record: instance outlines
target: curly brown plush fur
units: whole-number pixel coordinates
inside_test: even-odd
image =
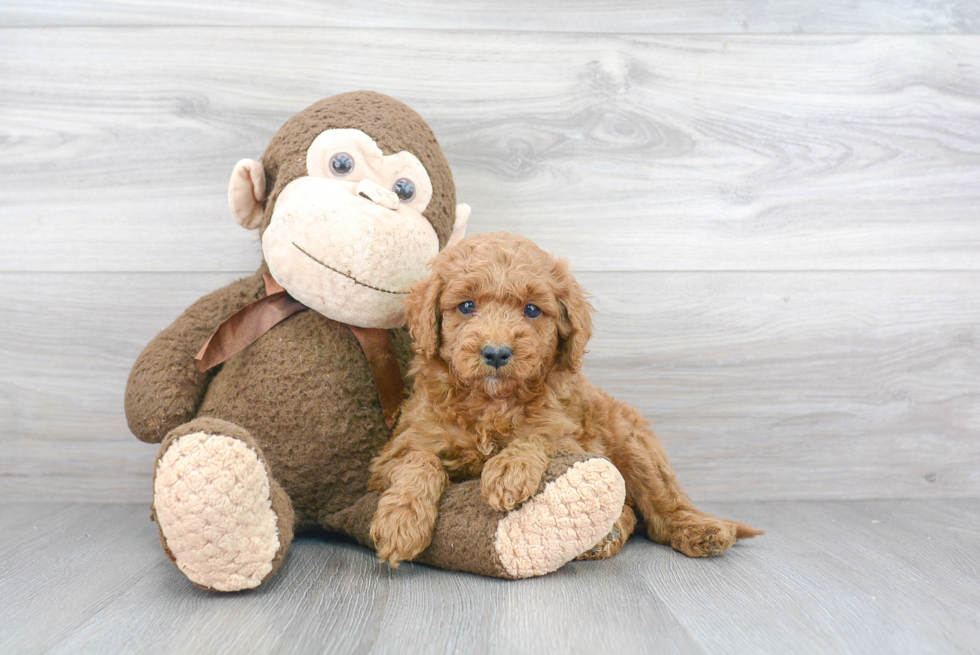
[[[510,511],[534,495],[550,459],[557,451],[597,453],[612,461],[626,480],[627,504],[639,511],[651,539],[693,557],[718,555],[740,539],[760,535],[762,531],[737,522],[716,518],[695,508],[677,481],[662,446],[637,410],[612,398],[590,384],[579,371],[592,328],[590,303],[564,261],[552,257],[525,238],[502,233],[470,237],[435,257],[429,279],[415,285],[407,301],[409,325],[417,355],[413,363],[414,389],[391,441],[371,465],[371,489],[384,491],[370,531],[380,557],[394,564],[413,557],[428,545],[442,493],[451,480],[481,478],[481,493],[491,507]],[[635,523],[627,506],[612,535],[584,556],[594,558],[611,556],[620,548]],[[486,347],[510,349],[507,362],[498,367],[483,353]]]

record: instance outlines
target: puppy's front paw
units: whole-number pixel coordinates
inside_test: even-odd
[[[511,511],[533,496],[539,488],[546,466],[537,460],[517,457],[509,457],[505,452],[487,461],[481,476],[481,491],[484,498],[493,509]]]
[[[435,521],[435,513],[431,515],[411,503],[411,499],[404,499],[386,494],[383,495],[370,528],[370,535],[375,544],[377,555],[382,561],[386,561],[393,567],[397,568],[400,562],[415,559],[431,542]]]
[[[671,536],[671,546],[676,550],[690,557],[706,557],[719,555],[732,546],[737,541],[737,525],[733,522],[705,515],[687,520],[673,529]]]

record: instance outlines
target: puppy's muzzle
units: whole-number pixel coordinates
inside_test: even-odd
[[[501,368],[509,362],[513,354],[511,349],[506,346],[495,347],[493,346],[485,346],[480,353],[487,364],[497,369]]]

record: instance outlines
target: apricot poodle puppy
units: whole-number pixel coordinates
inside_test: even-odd
[[[739,522],[719,519],[695,508],[675,478],[663,448],[637,410],[606,395],[588,382],[579,369],[592,331],[591,306],[564,261],[552,257],[527,239],[504,233],[475,235],[442,252],[433,260],[430,278],[415,285],[406,300],[408,321],[417,356],[413,364],[414,385],[392,439],[371,465],[371,488],[383,492],[370,530],[379,557],[393,565],[414,558],[430,544],[441,496],[450,481],[480,478],[483,497],[495,509],[512,510],[536,494],[549,461],[558,452],[586,452],[605,456],[619,469],[626,483],[627,503],[611,534],[579,559],[599,559],[616,554],[636,525],[635,508],[652,539],[692,557],[719,555],[738,540],[763,533]]]

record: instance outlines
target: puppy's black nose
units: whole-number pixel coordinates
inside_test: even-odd
[[[509,347],[504,346],[500,347],[486,346],[480,351],[487,364],[495,368],[499,368],[507,364],[513,353]]]

